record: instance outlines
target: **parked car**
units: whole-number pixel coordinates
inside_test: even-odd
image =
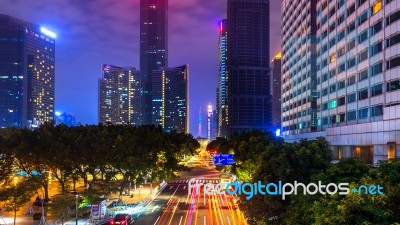
[[[118,214],[110,221],[110,225],[128,225],[132,223],[133,221],[131,215],[126,213],[121,213],[123,214]]]

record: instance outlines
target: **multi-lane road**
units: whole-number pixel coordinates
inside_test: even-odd
[[[133,224],[142,225],[231,225],[246,225],[243,215],[235,205],[234,196],[226,194],[205,194],[202,184],[211,183],[215,185],[220,182],[219,176],[219,172],[211,167],[200,167],[192,169],[191,173],[185,173],[177,180],[169,183],[157,197],[140,213],[133,216],[134,221]],[[189,181],[193,178],[197,180],[191,184],[189,191]],[[201,188],[196,188],[198,186]]]

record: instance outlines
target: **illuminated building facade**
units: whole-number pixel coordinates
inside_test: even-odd
[[[228,78],[227,63],[227,20],[225,19],[220,21],[219,28],[219,74],[218,78],[217,101],[217,113],[216,117],[217,123],[217,137],[223,137],[228,138],[228,104],[227,99],[228,89],[227,82]]]
[[[55,42],[56,34],[43,27],[23,21],[13,17],[0,14],[0,115],[0,127],[36,127],[45,122],[54,122],[54,100],[55,78]]]
[[[152,124],[152,80],[153,70],[159,70],[160,68],[168,66],[168,0],[140,0],[140,65],[142,85],[142,104],[143,124]]]
[[[282,122],[281,118],[282,114],[281,105],[282,104],[281,97],[281,78],[282,80],[281,71],[281,57],[282,57],[281,53],[278,53],[274,58],[272,61],[271,66],[271,85],[272,107],[272,126],[274,131],[281,129],[281,122]]]
[[[381,160],[400,157],[400,68],[400,28],[400,11],[398,1],[384,0],[354,0],[344,1],[320,1],[314,2],[317,15],[316,20],[318,42],[316,46],[317,54],[317,83],[316,87],[318,95],[317,102],[317,132],[300,133],[286,137],[292,140],[309,139],[319,136],[325,136],[330,143],[335,158],[357,157],[369,164],[374,164]],[[310,5],[300,7],[300,12],[306,12]],[[289,10],[288,15],[294,15]]]
[[[209,104],[207,110],[207,138],[210,142],[211,141],[216,139],[216,127],[215,114],[215,110],[213,110],[213,108],[211,104]]]
[[[293,135],[304,133],[313,132],[317,130],[317,109],[316,100],[318,96],[316,88],[316,28],[316,4],[317,0],[303,0],[299,1],[295,0],[284,0],[282,3],[282,57],[281,61],[282,85],[282,94],[281,98],[282,104],[282,129],[283,135],[289,138]]]
[[[99,123],[124,124],[141,125],[141,116],[140,103],[141,99],[140,92],[140,71],[138,71],[133,67],[118,67],[105,64],[102,67],[102,77],[99,81]]]
[[[271,107],[269,57],[269,0],[228,0],[227,11],[227,33],[228,42],[227,59],[228,65],[227,69],[228,73],[227,88],[228,98],[228,135],[230,136],[234,134],[256,129],[263,130],[271,130]]]
[[[159,70],[154,70],[152,80],[153,88],[153,101],[152,105],[153,107],[152,124],[160,125],[165,131],[169,132],[175,130],[175,131],[189,133],[189,68],[187,64],[182,66],[173,68],[162,68]]]

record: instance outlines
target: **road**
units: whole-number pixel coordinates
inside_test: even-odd
[[[164,190],[150,203],[146,209],[139,214],[134,216],[134,220],[133,224],[148,225],[225,225],[245,225],[246,223],[242,214],[235,206],[232,196],[223,194],[216,194],[208,195],[204,193],[204,188],[199,184],[211,183],[215,185],[219,183],[219,172],[211,167],[200,167],[198,168],[193,168],[191,172],[182,174],[181,178],[168,184]],[[188,182],[194,177],[197,181],[193,183],[193,187],[197,184],[201,188],[192,188],[188,193]]]

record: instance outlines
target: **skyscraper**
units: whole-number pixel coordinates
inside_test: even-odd
[[[0,15],[0,116],[0,127],[35,127],[45,122],[54,122],[54,117],[55,63],[55,42],[56,34],[45,28],[21,20],[7,15]]]
[[[140,0],[140,64],[142,87],[142,106],[143,124],[152,124],[152,71],[168,66],[168,0]]]
[[[140,125],[140,98],[141,100],[140,91],[140,72],[133,67],[127,67],[125,68],[113,66],[106,64],[102,66],[102,77],[99,81],[99,123],[125,124]]]
[[[292,135],[317,131],[317,107],[316,100],[318,96],[316,88],[316,59],[317,55],[316,48],[316,4],[317,0],[303,0],[299,1],[289,0],[282,1],[282,63],[282,130],[284,135],[288,138]]]
[[[228,90],[228,131],[229,135],[236,133],[254,129],[269,130],[271,127],[271,106],[269,64],[269,0],[228,0],[227,14],[228,40],[228,67],[227,69],[229,78],[227,82]]]
[[[400,113],[400,58],[399,54],[400,38],[399,28],[400,12],[398,1],[368,0],[346,1],[294,1],[286,0],[282,6],[284,39],[283,40],[284,52],[289,53],[282,58],[282,71],[288,71],[293,67],[293,73],[282,78],[287,83],[282,86],[288,93],[283,96],[287,103],[284,107],[284,112],[286,140],[299,140],[305,138],[310,139],[320,136],[326,137],[330,144],[335,159],[340,159],[350,157],[357,157],[369,164],[375,164],[380,160],[385,160],[400,157]],[[301,74],[295,72],[303,63],[308,62],[302,53],[309,45],[308,37],[301,39],[295,44],[288,42],[293,33],[304,35],[311,31],[305,26],[310,20],[318,39],[316,46],[316,91],[317,95],[316,102],[316,130],[304,129],[303,117],[306,107],[299,111],[298,99],[291,99],[296,92],[298,96],[306,96],[297,92],[310,84],[310,80],[300,80]],[[309,15],[305,12],[314,13],[319,16]],[[297,3],[301,6],[296,9]]]
[[[152,79],[153,89],[153,107],[152,124],[161,125],[164,130],[168,132],[174,130],[180,132],[189,132],[189,69],[188,64],[173,68],[162,68],[159,70],[154,70]]]
[[[271,66],[271,85],[272,107],[272,124],[273,130],[281,129],[281,115],[282,117],[281,108],[281,77],[282,79],[281,72],[281,53],[278,53],[274,58],[272,61]]]
[[[227,19],[222,19],[219,24],[219,69],[218,78],[217,101],[217,136],[228,138],[228,100],[227,98],[228,94],[228,89],[227,82],[228,78],[227,63]]]
[[[208,106],[207,111],[207,138],[209,141],[214,140],[215,140],[216,136],[216,129],[215,124],[216,126],[215,119],[215,111],[210,103]]]

